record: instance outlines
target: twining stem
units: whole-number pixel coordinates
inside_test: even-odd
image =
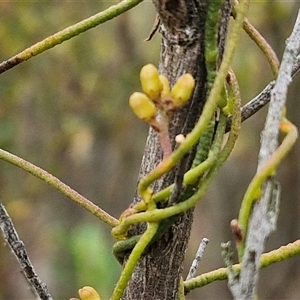
[[[234,145],[241,127],[241,98],[240,91],[237,79],[233,71],[230,69],[228,73],[227,80],[231,90],[232,96],[228,96],[230,97],[228,98],[233,97],[233,99],[228,101],[228,106],[230,106],[232,100],[232,112],[232,121],[230,129],[229,136],[227,144],[229,144],[228,148],[224,147],[223,151],[225,156],[229,155],[230,154],[224,151],[232,151]]]
[[[113,227],[118,224],[118,220],[113,217],[102,209],[89,200],[84,197],[54,176],[46,171],[35,165],[21,158],[2,149],[0,149],[0,159],[10,163],[30,173],[36,177],[42,180],[48,184],[53,187],[91,213],[109,225]]]
[[[276,78],[277,78],[279,67],[280,64],[277,56],[273,49],[255,27],[251,24],[247,18],[246,17],[243,24],[243,28],[245,31],[249,36],[257,45],[265,55],[270,65],[272,71],[275,77]],[[237,4],[238,6],[238,1],[236,0],[234,2],[233,10],[233,14],[234,18],[236,14],[235,8]]]
[[[210,160],[213,155],[215,156],[213,165],[212,163],[211,169],[207,175],[199,181],[199,189],[188,199],[173,206],[162,209],[155,209],[144,212],[134,214],[124,218],[120,221],[119,225],[113,228],[112,232],[116,237],[125,235],[129,227],[134,224],[141,222],[158,222],[185,211],[196,205],[206,192],[216,172],[226,160],[231,152],[237,138],[237,134],[240,127],[241,118],[240,115],[240,97],[236,85],[234,88],[234,94],[238,96],[234,100],[234,110],[232,114],[232,125],[227,142],[222,150],[216,156],[213,151],[214,147],[213,146],[208,158],[201,164],[206,164],[206,161]],[[221,113],[220,119],[220,123],[223,123],[222,127],[223,135],[226,124],[226,116]],[[195,174],[192,176],[200,176],[199,174]],[[215,151],[218,151],[219,148],[216,147]],[[233,78],[231,82],[235,82]],[[202,165],[200,164],[198,168]]]
[[[207,126],[211,119],[219,102],[224,86],[224,82],[228,72],[237,44],[241,30],[245,15],[248,9],[249,4],[249,0],[243,0],[236,8],[236,18],[229,36],[228,43],[225,48],[223,59],[218,72],[211,91],[207,100],[204,106],[203,111],[199,120],[190,134],[186,138],[184,142],[174,151],[170,157],[163,161],[153,170],[146,176],[140,180],[138,187],[138,191],[145,203],[148,203],[152,199],[152,191],[149,187],[154,181],[158,179],[164,174],[170,171],[176,164],[197,142]]]
[[[265,180],[269,177],[274,175],[276,169],[279,164],[289,152],[292,148],[297,139],[298,135],[298,131],[296,127],[291,122],[284,118],[280,126],[281,131],[287,134],[284,139],[280,145],[265,164],[265,165],[261,167],[252,180],[243,198],[239,214],[238,221],[239,226],[242,231],[242,235],[243,239],[237,246],[240,260],[242,259],[244,251],[245,245],[245,241],[250,215],[255,201],[260,198],[261,188]]]
[[[180,280],[178,292],[178,295],[177,300],[185,300],[184,286],[184,282],[182,277],[181,276]]]
[[[201,178],[198,191],[195,194],[185,201],[164,209],[157,209],[149,210],[145,212],[137,213],[128,216],[121,219],[120,223],[112,230],[112,234],[117,237],[126,236],[126,233],[130,226],[136,223],[143,222],[158,222],[162,220],[185,211],[194,206],[202,197],[206,192],[216,172],[227,159],[233,148],[239,132],[241,124],[241,109],[240,111],[241,101],[238,84],[234,73],[230,71],[228,75],[228,81],[233,93],[233,99],[232,124],[228,139],[223,149],[219,153],[220,142],[221,142],[226,124],[227,116],[222,113],[220,115],[220,122],[213,145],[207,159],[197,167],[191,170],[186,174],[184,179],[186,184],[187,178],[193,181],[193,180],[201,175],[210,167],[211,169],[205,178]],[[160,193],[154,195],[152,200],[159,201],[164,200],[164,197],[159,198]],[[171,191],[166,189],[160,192],[164,196]],[[142,204],[138,204],[140,209]],[[171,189],[171,185],[168,189]]]
[[[112,295],[111,300],[119,300],[122,296],[129,280],[140,257],[149,243],[150,243],[156,232],[158,228],[159,224],[160,223],[150,223],[149,222],[148,227],[136,244],[131,253],[127,261],[125,266],[122,271],[121,275]]]
[[[212,145],[210,146],[210,150],[206,159],[202,162],[184,174],[184,178],[183,181],[184,185],[193,185],[199,178],[201,176],[214,164],[217,158],[218,153],[221,148],[223,140],[224,132],[224,122],[226,122],[226,117],[227,116],[223,115],[219,122]],[[166,201],[170,195],[173,188],[174,188],[174,183],[166,188],[154,194],[152,200],[156,203]],[[202,145],[200,145],[202,151]],[[196,157],[198,154],[196,152]]]
[[[120,219],[120,223],[112,229],[112,234],[116,237],[124,236],[130,226],[136,223],[143,222],[157,222],[179,213],[185,211],[194,205],[199,201],[206,191],[209,185],[208,181],[205,185],[205,180],[201,180],[201,188],[191,197],[185,201],[167,208],[163,209],[159,209],[147,210],[146,212],[136,213]],[[213,145],[207,159],[197,167],[189,171],[185,176],[185,182],[186,184],[187,178],[192,182],[207,170],[215,163],[218,158],[218,154],[222,145],[223,137],[225,129],[227,119],[225,115],[221,113],[220,121]],[[158,201],[167,199],[162,199],[154,196],[150,205]],[[175,185],[171,185],[168,190],[168,194],[170,194],[171,188]],[[138,203],[138,208],[143,208]],[[192,176],[187,175],[192,172]]]
[[[263,37],[255,28],[249,21],[248,19],[245,19],[243,26],[243,28],[250,38],[255,42],[265,55],[270,65],[270,66],[275,78],[277,78],[280,63],[278,58],[276,54],[273,49]]]
[[[207,75],[207,79],[208,93],[210,92],[215,80],[217,72],[217,65],[219,52],[218,45],[218,35],[219,21],[221,13],[221,9],[220,8],[222,4],[223,0],[208,1],[207,16],[207,20],[205,26],[205,59]]]
[[[200,176],[212,166],[217,158],[217,154],[222,144],[224,132],[222,122],[218,124],[216,132],[215,131],[215,122],[211,122],[203,135],[202,135],[198,144],[197,151],[193,162],[192,167],[189,171],[184,174],[183,181],[183,185],[195,185]],[[175,184],[172,184],[167,187],[153,195],[152,200],[155,203],[167,201],[171,194],[174,188]],[[143,201],[142,201],[135,204],[125,211],[122,215],[127,216],[139,212],[147,210],[148,205]],[[213,135],[215,135],[214,140],[212,144]],[[226,122],[225,115],[223,121]]]
[[[29,59],[45,51],[54,47],[59,44],[72,38],[98,25],[110,20],[128,10],[139,4],[142,0],[124,0],[119,3],[110,7],[103,11],[80,22],[66,28],[65,29],[54,34],[24,50],[11,58],[5,61],[0,64],[0,74]]]
[[[235,75],[232,70],[230,70],[227,79],[230,86],[232,90],[234,102],[232,106],[234,111],[230,113],[234,116],[231,122],[231,127],[230,136],[228,140],[232,145],[229,147],[223,149],[232,149],[234,145],[236,139],[241,126],[241,96],[240,96],[238,83]],[[192,183],[215,163],[216,158],[217,149],[219,141],[218,136],[218,130],[217,132],[212,147],[207,159],[201,163],[197,166],[188,171],[184,176],[184,184],[187,185]],[[174,184],[169,186],[153,195],[152,201],[156,203],[166,201],[170,195],[173,188],[174,188]],[[135,212],[146,210],[147,207],[144,202],[139,202],[134,206]],[[222,139],[222,136],[220,134],[220,139]],[[230,102],[231,100],[227,101]]]
[[[260,261],[260,268],[264,268],[269,266],[272,264],[280,262],[288,259],[295,256],[300,255],[300,239],[292,243],[290,243],[275,250],[262,254]],[[184,282],[185,292],[188,292],[197,288],[205,286],[215,281],[224,280],[228,279],[228,272],[227,268],[220,268],[209,272],[205,273],[190,280]],[[232,266],[234,272],[239,273],[241,269],[241,264],[237,264]]]
[[[148,187],[161,176],[171,170],[182,157],[190,150],[193,145],[197,143],[200,137],[206,129],[212,118],[218,105],[219,101],[223,94],[224,84],[233,55],[240,33],[244,17],[248,8],[249,0],[243,0],[237,10],[237,15],[236,20],[232,27],[228,45],[225,49],[224,56],[219,71],[216,76],[213,86],[203,110],[200,118],[192,132],[188,135],[181,145],[173,152],[171,156],[159,164],[157,168],[152,171],[141,180],[139,185],[138,190],[143,200],[131,211],[127,211],[121,218],[120,224],[112,229],[112,234],[117,237],[126,237],[127,231],[132,224],[143,222],[158,222],[185,211],[194,206],[206,192],[216,172],[227,158],[232,149],[237,136],[237,132],[240,127],[240,103],[235,103],[239,109],[233,109],[232,116],[233,120],[230,135],[222,151],[218,155],[215,163],[204,177],[200,180],[197,191],[191,197],[184,201],[163,209],[157,209],[149,210],[148,207],[154,204],[152,190]],[[222,118],[228,117],[221,112],[220,114]],[[238,96],[235,101],[240,101]],[[143,210],[147,210],[144,212],[139,212]]]

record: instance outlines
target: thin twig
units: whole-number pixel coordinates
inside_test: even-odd
[[[115,17],[132,8],[144,0],[124,0],[119,3],[110,7],[103,11],[80,22],[68,27],[45,39],[33,45],[14,56],[0,64],[0,74],[33,57],[45,51],[54,47],[59,44],[72,38],[86,31],[114,18]]]
[[[9,215],[0,199],[0,228],[2,231],[4,238],[6,242],[9,246],[14,254],[19,264],[22,271],[26,278],[33,288],[39,297],[43,300],[51,300],[53,299],[48,290],[46,284],[41,281],[36,272],[28,256],[24,243],[20,240],[16,230]]]
[[[275,77],[276,78],[278,74],[278,71],[280,63],[278,59],[276,54],[272,48],[249,21],[247,18],[245,18],[243,26],[244,29],[250,37],[251,39],[255,41],[255,42],[263,52],[265,55],[271,67],[273,73]]]
[[[0,159],[10,163],[30,173],[36,177],[42,180],[59,191],[63,194],[100,219],[111,226],[115,226],[118,224],[118,220],[113,217],[92,202],[77,192],[61,181],[56,177],[46,171],[31,163],[21,158],[2,149],[0,149]]]
[[[298,131],[296,127],[292,123],[287,120],[283,120],[281,123],[282,131],[287,133],[281,144],[265,163],[261,167],[255,175],[251,181],[248,187],[241,204],[239,215],[238,225],[242,231],[242,242],[238,243],[238,247],[239,257],[241,259],[243,255],[245,244],[245,238],[247,234],[249,219],[254,204],[258,199],[262,186],[266,179],[269,179],[272,184],[270,184],[270,191],[268,191],[268,208],[267,212],[269,213],[274,206],[272,204],[279,201],[278,199],[280,194],[280,189],[279,184],[270,180],[278,166],[289,152],[292,148],[296,141],[298,136]],[[273,228],[276,226],[273,225],[269,228]],[[272,223],[276,222],[272,219]],[[274,214],[272,214],[275,218]]]
[[[146,41],[150,41],[154,35],[157,31],[160,25],[160,19],[158,14],[157,14],[154,22],[153,27],[149,35],[145,40]]]
[[[270,65],[275,78],[277,77],[278,73],[279,66],[280,64],[276,54],[272,48],[256,28],[251,24],[247,18],[244,18],[243,28],[245,31],[249,36],[257,45],[265,55]],[[236,7],[238,7],[238,1],[236,0],[234,2],[232,13],[234,18],[235,18],[236,14]]]
[[[243,264],[238,283],[232,286],[231,289],[235,299],[252,299],[256,292],[259,273],[259,264],[260,258],[265,246],[265,242],[270,234],[274,229],[274,221],[270,219],[269,210],[270,198],[272,194],[273,184],[272,179],[266,181],[261,190],[260,198],[254,205],[248,228],[249,230],[247,235],[245,252],[242,263]],[[271,99],[265,126],[262,134],[257,173],[260,173],[277,151],[278,145],[278,138],[280,129],[280,125],[282,121],[283,109],[286,102],[288,87],[292,80],[292,70],[300,49],[300,9],[296,21],[292,34],[287,41],[286,46],[276,82],[271,93]]]
[[[209,239],[205,238],[203,238],[200,243],[198,249],[196,253],[196,255],[193,261],[188,274],[186,278],[186,282],[187,281],[191,279],[194,278],[199,265],[199,263],[202,258],[207,245],[209,243]]]
[[[267,253],[261,255],[259,268],[265,268],[271,265],[291,258],[300,255],[300,239],[279,248],[271,251]],[[185,289],[185,293],[193,290],[207,285],[215,281],[225,280],[228,279],[228,269],[224,267],[225,268],[220,268],[200,275],[188,281],[184,282]],[[236,264],[232,266],[233,271],[238,275],[241,269],[241,264]]]
[[[265,87],[263,91],[251,100],[244,105],[241,112],[242,122],[243,122],[252,116],[256,113],[262,108],[270,102],[271,92],[274,87],[276,81],[272,81]],[[298,55],[296,61],[294,62],[291,77],[292,75],[292,80],[299,73],[300,69],[300,55]],[[231,118],[229,118],[226,128],[226,132],[230,130],[231,122]]]
[[[275,81],[272,81],[272,82],[268,84],[262,92],[242,107],[242,121],[246,120],[267,104],[270,102],[271,95],[271,91],[273,90],[275,83]],[[293,67],[291,75],[292,79],[297,75],[300,69],[300,55],[298,55],[293,65]]]

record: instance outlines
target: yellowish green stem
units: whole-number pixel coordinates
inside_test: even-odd
[[[263,268],[270,266],[272,264],[280,262],[296,256],[300,255],[300,240],[296,240],[296,241],[287,245],[281,247],[275,250],[262,254],[260,261],[260,267]],[[192,279],[188,281],[184,282],[185,292],[188,292],[192,290],[209,284],[215,281],[224,280],[228,279],[228,275],[227,268],[220,268],[203,274]],[[239,273],[241,268],[241,264],[237,264],[232,266],[234,272]]]
[[[215,173],[218,169],[228,157],[232,150],[236,141],[241,124],[241,112],[240,108],[241,102],[238,84],[234,73],[230,70],[228,83],[232,90],[234,104],[232,114],[232,124],[228,139],[223,149],[219,152],[221,142],[226,124],[227,116],[222,113],[220,115],[220,124],[216,133],[215,141],[213,144],[207,159],[197,167],[187,172],[184,178],[185,183],[192,182],[210,168],[212,170],[200,181],[198,191],[196,191],[194,195],[185,201],[164,209],[154,209],[143,212],[139,212],[146,208],[145,203],[141,202],[134,207],[138,213],[134,213],[123,218],[121,218],[120,223],[112,230],[112,234],[117,238],[121,237],[125,238],[128,230],[133,224],[143,222],[158,222],[162,220],[185,211],[196,205],[196,204],[206,192]],[[166,199],[165,196],[169,195],[172,188],[171,186],[154,195],[151,203],[161,201]]]
[[[182,277],[181,276],[180,281],[178,295],[177,300],[185,300],[184,287],[184,282]]]
[[[162,220],[185,211],[196,205],[196,204],[203,196],[206,192],[216,172],[232,151],[235,142],[237,137],[237,133],[240,127],[241,118],[240,117],[240,96],[235,99],[234,111],[232,117],[232,125],[229,137],[224,147],[218,155],[218,147],[213,151],[213,147],[207,160],[201,164],[206,164],[206,161],[211,161],[213,156],[213,161],[212,168],[206,176],[200,180],[199,187],[195,194],[185,201],[163,209],[155,209],[144,212],[137,213],[121,219],[120,223],[112,230],[112,234],[117,237],[126,236],[127,230],[134,224],[142,222],[159,222]],[[221,126],[223,133],[226,125],[226,116],[221,113],[220,120]],[[199,174],[193,174],[193,177],[199,177]],[[201,169],[201,173],[205,170]],[[234,92],[238,95],[237,91]]]
[[[203,109],[203,111],[199,120],[190,134],[186,138],[184,142],[174,151],[170,157],[163,161],[153,170],[141,180],[138,186],[138,191],[145,203],[150,203],[152,196],[152,191],[149,187],[154,181],[158,179],[164,174],[170,171],[177,163],[197,142],[207,126],[211,119],[219,102],[224,86],[224,82],[228,72],[238,41],[243,23],[249,4],[249,0],[243,0],[236,8],[236,18],[229,35],[228,44],[226,45],[222,62],[211,91]]]
[[[42,180],[59,191],[97,217],[106,223],[113,227],[118,224],[118,220],[113,217],[96,205],[71,188],[67,185],[51,174],[37,166],[21,158],[2,149],[0,149],[0,159],[10,163],[30,173],[36,177]]]
[[[112,229],[112,234],[117,238],[125,236],[130,226],[136,223],[143,222],[152,222],[155,218],[155,221],[160,221],[178,213],[185,211],[197,203],[205,192],[207,190],[210,180],[205,184],[204,179],[201,183],[201,188],[197,191],[195,195],[185,201],[167,208],[163,209],[157,209],[149,210],[149,209],[145,212],[136,213],[120,219],[120,223],[116,227]],[[218,154],[220,149],[222,145],[223,137],[225,130],[226,123],[227,117],[223,114],[221,114],[220,121],[214,142],[208,157],[206,160],[197,167],[188,172],[185,177],[186,181],[193,181],[199,177],[215,163],[218,158]],[[156,203],[156,201],[165,200],[158,197],[154,196],[150,204]],[[136,209],[136,207],[141,208],[141,204],[137,204],[134,208]],[[172,184],[169,188],[168,192],[169,194],[173,185]],[[193,172],[196,170],[198,172]]]
[[[78,23],[68,27],[63,30],[58,32],[35,44],[16,55],[0,64],[0,74],[29,59],[45,51],[54,47],[59,44],[72,38],[98,25],[110,20],[115,17],[132,8],[144,0],[124,0],[119,3],[115,5],[113,5],[107,9]]]
[[[297,139],[298,135],[298,131],[296,127],[289,121],[287,119],[283,119],[281,126],[281,130],[287,134],[284,139],[280,145],[267,162],[257,173],[252,180],[243,198],[239,214],[238,221],[239,226],[242,231],[243,240],[237,245],[238,249],[240,262],[243,256],[245,245],[245,241],[250,215],[255,201],[260,198],[261,188],[266,179],[274,175],[276,169],[279,164],[289,152],[292,148]]]
[[[270,66],[275,78],[277,78],[280,63],[276,54],[272,48],[264,38],[249,21],[246,17],[243,24],[243,28],[245,31],[249,36],[257,45],[259,47],[266,57],[270,65]],[[235,13],[235,8],[237,4],[238,6],[238,0],[234,1],[233,11],[233,15],[235,18],[236,11]]]
[[[159,223],[149,223],[148,227],[135,246],[132,251],[130,255],[122,272],[118,282],[114,290],[112,295],[111,300],[117,300],[121,299],[128,282],[130,279],[136,265],[139,259],[147,246],[151,241],[155,234],[158,228]]]
[[[278,73],[279,69],[280,63],[276,54],[272,48],[268,43],[255,28],[248,20],[249,19],[245,19],[243,26],[243,27],[245,31],[254,42],[255,42],[265,55],[270,65],[270,66],[275,78],[277,78]]]

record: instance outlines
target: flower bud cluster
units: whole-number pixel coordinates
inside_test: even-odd
[[[101,299],[97,291],[93,288],[89,286],[86,286],[82,288],[78,291],[80,298],[80,300],[101,300]]]
[[[147,64],[141,69],[140,78],[142,89],[144,93],[136,92],[131,95],[129,99],[129,104],[136,116],[145,121],[158,130],[160,125],[157,122],[156,118],[158,114],[168,116],[177,108],[185,105],[192,95],[195,84],[195,80],[191,74],[187,73],[178,78],[171,90],[170,87],[170,83],[166,76],[159,74],[157,68],[151,64]]]

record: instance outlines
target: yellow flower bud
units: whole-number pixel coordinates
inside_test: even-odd
[[[84,287],[78,291],[79,295],[81,299],[82,300],[101,300],[100,296],[99,295],[95,289],[89,286],[86,286]]]
[[[192,75],[188,73],[187,73],[178,78],[178,79],[173,87],[171,91],[171,96],[175,107],[179,107],[184,105],[190,98],[193,92],[195,84],[195,81]]]
[[[140,78],[143,91],[153,100],[154,100],[158,99],[163,88],[163,86],[159,78],[159,74],[157,68],[152,64],[147,64],[141,69],[140,74]]]
[[[170,97],[170,86],[169,81],[167,77],[163,75],[159,75],[159,78],[162,84],[163,88],[161,92],[161,99],[167,98]]]
[[[143,120],[147,122],[149,122],[155,118],[157,110],[155,104],[150,100],[148,96],[143,93],[137,92],[135,92],[130,96],[129,100],[129,104],[136,116]]]

